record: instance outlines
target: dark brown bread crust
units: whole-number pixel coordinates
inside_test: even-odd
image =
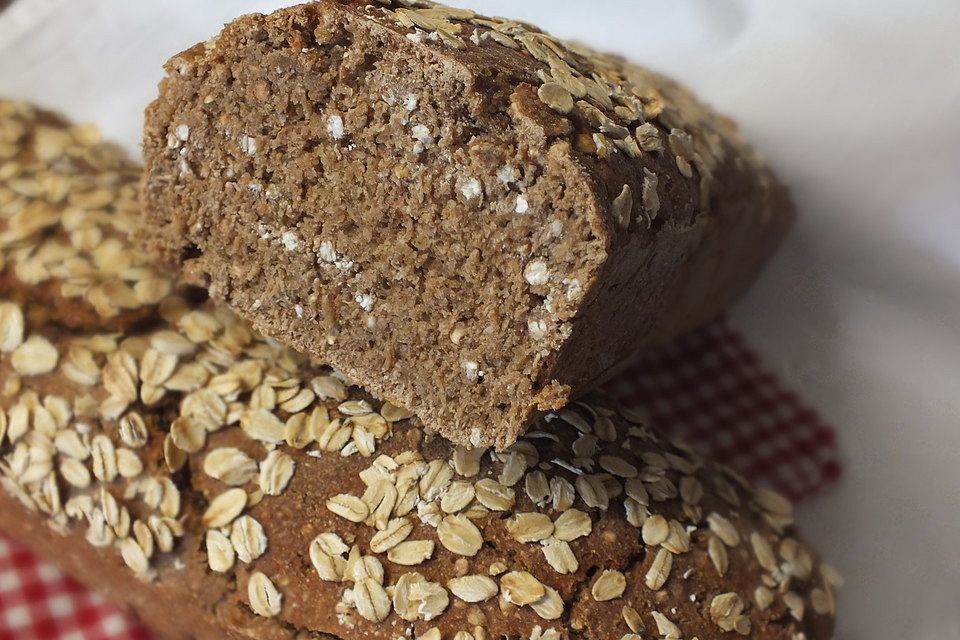
[[[404,410],[379,401],[252,332],[232,314],[188,290],[171,291],[126,239],[134,215],[134,171],[98,144],[90,129],[72,129],[24,104],[0,103],[0,314],[0,526],[71,573],[134,609],[161,638],[342,638],[457,640],[674,637],[720,640],[746,635],[761,640],[827,640],[833,627],[835,573],[795,537],[790,504],[770,492],[753,490],[735,475],[706,463],[684,446],[666,442],[635,413],[607,409],[602,401],[577,404],[549,416],[506,452],[470,451],[432,435]]]
[[[261,331],[337,367],[379,396],[412,408],[429,427],[462,444],[509,446],[536,415],[579,397],[630,351],[680,334],[714,317],[741,295],[782,237],[794,214],[784,190],[728,121],[707,109],[680,85],[622,60],[566,45],[531,27],[422,3],[327,0],[239,19],[215,39],[171,58],[158,100],[148,108],[145,129],[144,238],[153,255],[188,281],[206,286]]]

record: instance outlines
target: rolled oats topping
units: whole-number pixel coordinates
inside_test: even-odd
[[[203,515],[203,523],[209,528],[219,528],[230,524],[240,515],[247,504],[248,497],[245,491],[239,488],[234,488],[223,492],[212,500]]]
[[[217,529],[209,529],[206,534],[206,550],[209,567],[212,571],[220,573],[227,573],[233,568],[235,560],[235,549],[229,538]]]
[[[621,597],[626,585],[626,581],[624,576],[621,572],[614,570],[604,570],[591,588],[591,592],[595,600],[600,601],[606,601]]]
[[[670,574],[672,566],[673,556],[667,549],[661,548],[657,552],[651,565],[645,577],[645,583],[647,587],[653,590],[659,590],[666,582]]]
[[[353,522],[361,522],[365,520],[369,514],[369,508],[361,499],[354,496],[344,494],[340,494],[327,500],[326,505],[329,510],[339,516]]]
[[[576,572],[579,568],[579,563],[576,556],[568,542],[554,539],[544,543],[543,550],[544,556],[548,564],[559,574],[568,574]]]
[[[211,477],[231,486],[242,486],[249,482],[258,474],[258,464],[246,454],[238,449],[230,447],[221,447],[208,452],[205,457],[202,470]]]
[[[331,533],[318,535],[310,544],[309,553],[311,561],[319,576],[323,580],[336,582],[342,579],[346,568],[345,555],[350,549],[337,534]]]
[[[590,516],[585,512],[574,508],[563,510],[554,523],[554,536],[559,540],[569,542],[590,534],[593,525]]]
[[[528,572],[524,571],[511,571],[500,578],[500,587],[506,600],[511,603],[519,606],[531,604],[541,599],[546,593],[546,588],[538,579]]]
[[[24,320],[22,310],[18,305],[10,302],[0,302],[0,352],[8,353],[16,350],[23,344],[24,338]]]
[[[234,520],[231,528],[230,541],[236,553],[237,558],[243,562],[249,564],[264,554],[267,548],[268,541],[262,525],[255,518],[245,515]]]
[[[538,542],[549,538],[554,532],[554,524],[548,515],[541,513],[520,513],[507,521],[507,529],[517,542]]]
[[[498,482],[488,477],[477,482],[475,486],[476,498],[483,506],[493,511],[508,511],[513,507],[515,500],[515,493],[513,489],[505,486]]]
[[[475,556],[484,542],[481,532],[467,517],[459,515],[449,515],[444,517],[437,528],[437,535],[441,544],[453,553],[464,556]]]
[[[484,601],[493,597],[498,593],[499,589],[497,582],[488,576],[480,575],[470,575],[457,578],[454,578],[447,582],[447,588],[458,598],[469,603],[475,603]]]
[[[389,521],[384,529],[377,532],[370,540],[370,549],[376,553],[385,553],[402,542],[412,533],[413,527],[413,522],[409,519],[405,517],[399,517]]]
[[[260,572],[254,572],[250,577],[248,583],[248,601],[250,607],[257,616],[274,617],[280,614],[282,605],[282,596],[273,583],[266,575]]]
[[[660,545],[667,540],[670,534],[670,525],[666,518],[660,514],[656,514],[645,520],[642,527],[642,534],[643,540],[647,545],[654,546]]]
[[[294,474],[296,463],[290,456],[279,450],[275,450],[270,452],[260,465],[259,483],[261,489],[265,494],[274,496],[279,495],[285,490]]]
[[[354,585],[353,592],[356,607],[362,617],[373,622],[382,622],[389,614],[391,610],[391,602],[387,593],[381,585],[370,577],[359,579]]]
[[[57,348],[47,339],[41,336],[30,336],[15,348],[11,357],[11,364],[15,372],[24,376],[34,376],[49,373],[54,370],[60,357]]]
[[[399,543],[387,550],[387,557],[389,561],[395,564],[403,566],[416,566],[429,559],[434,555],[434,540],[409,540]]]

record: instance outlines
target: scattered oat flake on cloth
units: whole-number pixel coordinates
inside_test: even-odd
[[[728,465],[753,482],[768,485],[798,501],[811,496],[839,477],[841,471],[834,430],[775,377],[736,331],[721,321],[670,345],[644,355],[625,368],[605,389],[625,405],[647,412],[653,423],[672,436],[683,438],[711,458]],[[151,636],[136,620],[39,559],[22,546],[0,534],[0,640],[148,640]]]

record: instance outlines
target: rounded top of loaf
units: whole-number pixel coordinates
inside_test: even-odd
[[[466,97],[472,101],[474,118],[487,118],[495,114],[509,114],[512,124],[545,149],[561,143],[564,155],[574,158],[605,192],[600,205],[607,209],[610,239],[615,244],[625,228],[639,234],[652,227],[660,214],[683,225],[711,211],[713,201],[737,191],[752,192],[758,206],[792,211],[783,189],[755,150],[742,137],[733,120],[714,111],[680,83],[626,59],[554,37],[531,24],[421,0],[322,0],[275,11],[271,15],[251,14],[229,23],[221,34],[174,57],[166,64],[169,73],[188,74],[192,65],[218,60],[224,49],[266,35],[269,29],[287,29],[289,46],[305,50],[323,45],[323,29],[309,29],[326,19],[347,23],[353,28],[400,35],[403,45],[441,62],[436,68],[464,79]]]

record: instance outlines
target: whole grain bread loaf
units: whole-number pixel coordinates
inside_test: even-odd
[[[666,441],[638,415],[591,399],[551,413],[503,453],[451,445],[396,405],[376,400],[327,367],[312,364],[256,332],[225,308],[158,275],[126,237],[136,217],[135,184],[139,175],[89,128],[72,127],[25,104],[0,104],[0,528],[137,613],[162,638],[518,639],[615,638],[826,640],[832,632],[837,574],[796,537],[790,503],[706,462],[684,445]]]
[[[560,408],[596,383],[623,355],[711,320],[742,293],[783,236],[793,212],[783,189],[726,118],[716,115],[675,82],[622,60],[562,42],[528,25],[420,2],[321,1],[233,21],[220,35],[170,59],[158,98],[147,110],[145,131],[144,238],[153,255],[193,283],[205,286],[259,330],[335,366],[377,395],[413,409],[425,424],[461,445],[508,447],[540,412]]]

